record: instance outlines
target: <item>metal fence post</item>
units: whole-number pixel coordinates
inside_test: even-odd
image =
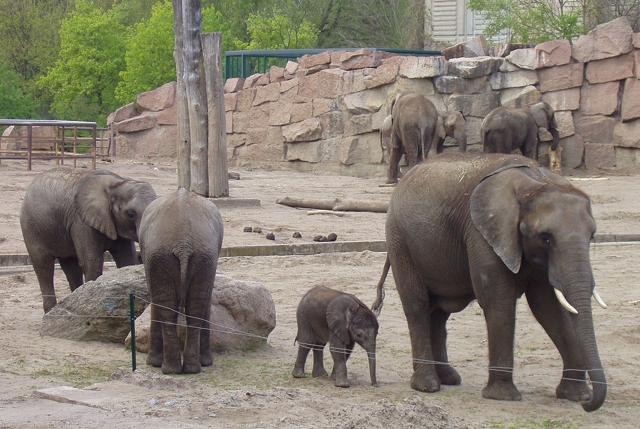
[[[131,359],[132,371],[136,371],[136,343],[135,322],[136,318],[135,309],[135,295],[130,292],[129,297],[130,326],[131,344]]]

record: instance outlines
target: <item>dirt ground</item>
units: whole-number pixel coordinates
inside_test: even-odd
[[[406,323],[391,276],[386,282],[387,296],[380,320],[378,343],[378,388],[369,386],[366,353],[357,347],[348,364],[351,389],[336,389],[328,379],[293,379],[290,375],[295,357],[295,308],[302,295],[313,286],[324,285],[357,294],[365,303],[372,303],[385,254],[369,252],[280,257],[222,258],[219,270],[238,279],[260,281],[271,291],[277,310],[277,324],[266,347],[256,352],[215,355],[213,366],[194,376],[165,376],[144,364],[145,354],[138,354],[139,370],[131,374],[129,353],[121,345],[61,340],[38,335],[42,315],[41,298],[33,272],[0,272],[0,418],[0,427],[14,428],[77,427],[242,427],[353,428],[424,427],[449,428],[476,427],[505,428],[635,428],[640,418],[640,326],[640,266],[634,261],[640,254],[640,244],[599,244],[592,247],[592,263],[600,293],[610,308],[593,307],[599,348],[610,386],[605,406],[593,413],[585,413],[578,404],[554,398],[561,371],[561,360],[551,341],[533,318],[523,298],[518,304],[515,381],[524,398],[518,403],[482,400],[480,392],[487,378],[487,344],[483,317],[476,303],[451,317],[449,325],[449,358],[464,378],[461,386],[447,387],[435,394],[421,394],[410,389],[411,353]],[[344,217],[307,215],[305,211],[275,205],[275,199],[282,195],[385,200],[392,189],[377,187],[381,180],[282,172],[238,170],[242,180],[230,182],[232,196],[261,199],[262,209],[225,210],[225,245],[267,244],[263,234],[243,233],[242,226],[261,226],[264,231],[274,231],[280,242],[293,242],[292,232],[301,231],[306,242],[315,234],[336,232],[340,240],[384,239],[384,215],[351,213]],[[636,198],[640,176],[611,176],[574,182],[592,196],[599,233],[639,233],[640,201]],[[0,253],[24,253],[17,215],[25,187],[37,172],[24,172],[25,166],[3,162],[0,166]],[[35,397],[34,389],[64,385],[93,388],[110,397],[98,407],[60,403]],[[161,195],[175,187],[175,166],[125,163],[101,165],[124,175],[149,180]],[[70,292],[61,272],[56,271],[56,290],[61,298]],[[325,366],[331,367],[330,357],[325,355]]]

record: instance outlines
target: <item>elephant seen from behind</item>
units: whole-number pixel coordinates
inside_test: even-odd
[[[499,107],[490,112],[483,121],[481,127],[481,140],[484,153],[510,153],[518,148],[524,156],[538,160],[538,148],[539,144],[538,129],[543,128],[549,131],[552,136],[551,151],[554,155],[559,143],[559,131],[553,108],[548,103],[543,101],[523,108],[517,108]]]
[[[298,378],[304,377],[304,368],[309,351],[313,349],[313,364],[312,377],[327,376],[323,363],[323,350],[328,341],[331,355],[333,359],[333,368],[331,377],[337,387],[349,387],[346,363],[351,353],[355,343],[363,347],[368,355],[370,375],[372,385],[377,385],[375,356],[376,350],[376,339],[378,332],[378,323],[376,317],[368,307],[353,295],[341,292],[322,286],[317,286],[306,293],[299,304],[296,315],[298,329],[296,339],[299,349],[293,372],[293,377]]]
[[[161,367],[163,374],[199,373],[202,366],[212,366],[212,357],[210,345],[210,319],[211,299],[223,236],[223,222],[215,203],[181,188],[176,191],[153,202],[146,210],[140,225],[140,245],[151,302],[150,342],[147,363],[152,366]],[[186,314],[187,332],[183,351],[177,332],[178,312]]]
[[[395,188],[391,198],[386,223],[386,238],[388,257],[378,288],[378,298],[372,308],[378,314],[382,304],[382,286],[390,264],[408,324],[414,362],[411,386],[417,390],[430,392],[439,391],[441,384],[454,385],[461,383],[460,375],[448,363],[446,323],[451,313],[460,312],[475,298],[483,310],[488,334],[489,362],[488,382],[482,393],[485,398],[517,401],[522,397],[513,382],[513,357],[516,303],[524,292],[530,308],[557,348],[562,359],[563,369],[556,391],[556,397],[581,402],[586,411],[596,410],[604,403],[607,390],[606,376],[599,357],[592,317],[591,298],[604,305],[596,290],[588,252],[596,228],[589,197],[560,176],[538,166],[536,162],[518,155],[488,154],[444,154],[412,169]],[[587,385],[587,375],[591,382],[592,390]]]
[[[121,267],[138,263],[134,242],[138,240],[137,229],[146,207],[157,197],[150,183],[124,178],[112,172],[101,170],[82,172],[67,168],[57,168],[38,175],[27,188],[20,214],[20,222],[25,244],[40,286],[45,314],[57,304],[54,287],[54,263],[58,260],[72,291],[87,281],[94,280],[102,274],[105,250],[110,252],[117,266]]]

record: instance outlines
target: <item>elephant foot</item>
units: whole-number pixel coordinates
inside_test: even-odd
[[[590,390],[585,381],[562,380],[556,389],[556,394],[557,398],[562,399],[566,399],[571,401],[578,402],[589,401],[592,395]]]
[[[328,375],[328,374],[324,368],[320,368],[318,369],[314,369],[312,373],[312,377],[316,378],[319,377],[327,377]]]
[[[186,374],[193,374],[200,373],[201,371],[201,365],[199,361],[197,362],[186,362],[184,363],[182,368],[182,372]]]
[[[294,370],[292,372],[292,376],[295,378],[304,378],[305,376],[304,370],[300,368],[294,368]]]
[[[165,362],[165,363],[162,364],[161,369],[163,374],[178,374],[182,373],[182,366],[178,364],[169,364]]]
[[[212,366],[213,362],[212,354],[211,353],[207,353],[205,354],[201,354],[200,357],[200,362],[201,366],[207,367]]]
[[[436,368],[437,375],[440,380],[441,384],[446,385],[460,385],[462,380],[461,377],[455,369],[449,365],[438,365]]]
[[[336,387],[347,388],[351,387],[349,381],[345,378],[339,378],[337,379],[336,379],[335,383],[334,383]]]
[[[504,380],[497,380],[490,383],[482,389],[482,397],[486,399],[502,400],[509,401],[521,401],[521,394],[511,380],[508,381]]]
[[[162,365],[162,354],[150,353],[149,353],[146,360],[147,365],[155,367],[161,367]]]
[[[54,297],[44,297],[43,300],[43,304],[44,312],[45,314],[49,312],[52,308],[56,306],[57,302],[56,298]]]
[[[411,379],[411,388],[418,391],[431,393],[436,392],[440,390],[441,384],[437,377],[424,375],[415,371]]]

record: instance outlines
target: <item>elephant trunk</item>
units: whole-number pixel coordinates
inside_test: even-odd
[[[365,349],[367,353],[368,357],[369,368],[370,374],[371,383],[373,386],[377,386],[376,369],[376,346],[374,341],[372,346]]]
[[[552,151],[556,151],[558,147],[560,140],[559,132],[557,128],[557,125],[555,125],[555,118],[553,122],[552,121],[552,125],[549,129],[550,134],[551,132],[552,138],[551,149]]]

